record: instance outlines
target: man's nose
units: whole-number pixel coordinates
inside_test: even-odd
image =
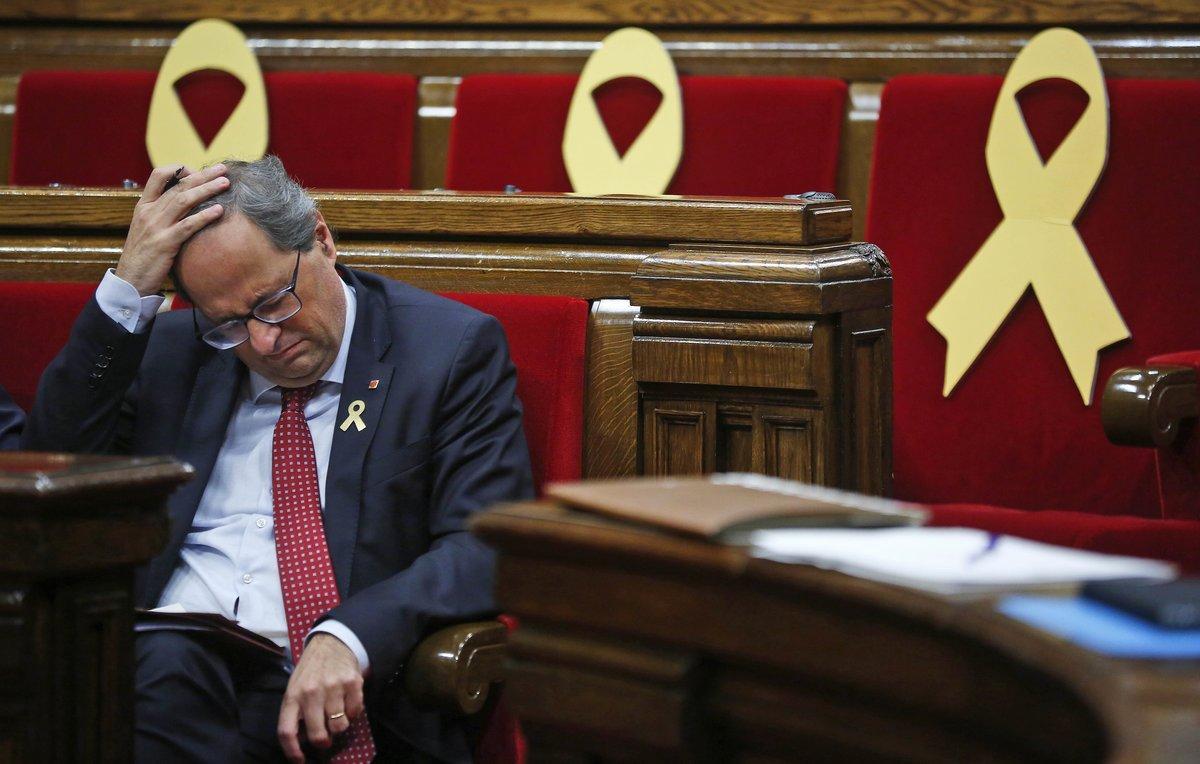
[[[255,319],[251,319],[246,322],[249,335],[249,341],[254,351],[260,355],[269,355],[276,351],[282,329],[277,325],[267,324]]]

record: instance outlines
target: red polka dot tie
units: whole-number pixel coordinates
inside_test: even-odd
[[[319,382],[302,388],[283,390],[281,414],[274,430],[272,457],[272,481],[276,552],[291,650],[294,661],[299,662],[304,646],[304,640],[317,618],[325,614],[340,602],[322,523],[318,472],[311,433],[304,415],[305,408]],[[339,740],[339,751],[332,760],[338,762],[369,762],[374,758],[375,750],[366,714],[351,721],[350,727]]]

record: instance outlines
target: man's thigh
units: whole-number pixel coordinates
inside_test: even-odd
[[[146,762],[169,761],[194,761],[209,764],[218,761],[282,761],[275,733],[281,697],[288,678],[281,666],[271,666],[259,661],[247,661],[213,648],[207,637],[178,632],[160,631],[139,634],[136,643],[136,760]]]

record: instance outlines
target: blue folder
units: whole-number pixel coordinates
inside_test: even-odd
[[[1024,595],[1014,595],[1002,599],[997,609],[1007,616],[1062,637],[1085,648],[1104,654],[1126,658],[1163,659],[1200,659],[1200,629],[1192,630],[1166,629],[1127,613],[1087,599]]]

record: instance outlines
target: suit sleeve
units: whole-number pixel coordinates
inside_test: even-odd
[[[120,453],[127,450],[132,423],[131,391],[150,336],[149,332],[132,334],[103,313],[94,296],[85,307],[73,326],[68,342],[46,369],[40,381],[36,400],[21,438],[21,446],[26,449],[80,453]]]
[[[465,332],[443,391],[431,465],[430,528],[433,539],[432,546],[407,569],[353,595],[326,616],[346,624],[364,644],[374,675],[388,676],[397,670],[410,650],[429,629],[493,614],[494,553],[466,530],[469,517],[495,503],[531,497],[534,491],[519,402],[516,396],[516,376],[499,323],[490,316],[480,316]]]
[[[0,450],[13,450],[20,447],[20,437],[25,421],[25,414],[2,387],[0,388]]]

